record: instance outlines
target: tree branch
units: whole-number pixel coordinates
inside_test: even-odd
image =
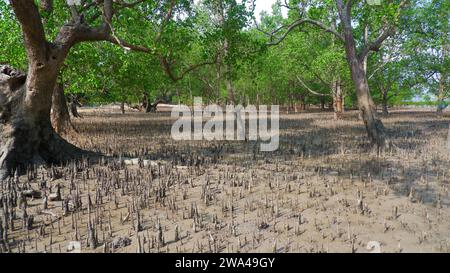
[[[173,68],[172,70],[171,64],[167,59],[162,56],[160,56],[160,62],[165,72],[173,82],[176,82],[184,78],[184,76],[190,72],[199,68],[206,65],[211,65],[216,63],[217,61],[217,55],[213,61],[207,61],[203,62],[193,65],[189,66],[187,69],[182,72],[181,72],[179,76],[176,76],[173,72]]]
[[[151,54],[155,53],[152,50],[144,46],[136,45],[127,42],[117,37],[112,26],[112,20],[115,10],[113,6],[113,1],[120,9],[132,7],[144,2],[143,0],[136,0],[133,2],[127,3],[120,0],[103,0],[103,6],[99,1],[94,1],[88,4],[84,4],[81,10],[81,15],[75,10],[73,21],[68,23],[61,27],[58,34],[53,43],[59,49],[58,58],[62,61],[67,55],[71,47],[80,42],[85,42],[106,41],[118,45],[127,50],[136,51]],[[51,44],[46,41],[44,29],[39,12],[38,8],[33,0],[10,0],[14,11],[22,27],[25,40],[25,45],[30,60],[40,60],[47,57],[47,47]],[[175,82],[183,79],[185,75],[194,70],[203,66],[216,63],[217,57],[212,61],[207,61],[193,65],[188,67],[178,75],[173,72],[172,65],[164,56],[160,55],[159,56],[162,67],[171,80]],[[93,27],[84,21],[83,12],[98,5],[102,5],[103,23],[99,26]],[[161,27],[156,39],[155,43],[159,42],[164,28],[172,16],[176,1],[171,0],[169,4],[169,10],[161,23]]]
[[[10,0],[14,12],[21,26],[24,37],[25,46],[29,59],[29,60],[38,59],[42,62],[46,56],[47,42],[45,36],[44,28],[41,19],[38,8],[33,0]]]
[[[297,27],[304,24],[310,24],[318,27],[326,32],[332,33],[333,34],[342,41],[344,41],[344,39],[342,35],[335,30],[331,29],[333,28],[328,27],[323,23],[322,22],[307,18],[302,18],[304,19],[299,19],[287,26],[283,26],[279,28],[272,33],[272,37],[273,39],[273,35],[285,28],[287,28],[286,32],[275,42],[272,42],[267,45],[271,46],[280,44],[287,36],[289,33]]]
[[[395,55],[394,56],[390,56],[387,60],[385,60],[375,68],[371,75],[368,78],[368,80],[372,79],[378,71],[383,69],[386,65],[392,61],[393,61],[398,57],[400,56]]]
[[[329,94],[325,94],[319,93],[315,91],[314,91],[306,85],[298,75],[296,77],[297,79],[307,91],[315,95],[323,97],[330,96],[331,98],[331,95]]]
[[[395,34],[395,28],[391,26],[385,28],[376,39],[372,42],[365,45],[358,57],[359,60],[361,61],[367,56],[370,51],[375,51],[375,52],[379,51],[383,42],[389,37]]]
[[[408,1],[409,0],[402,0],[399,5],[395,14],[394,19],[394,23],[385,27],[376,39],[370,43],[366,44],[365,45],[357,58],[361,61],[368,55],[370,51],[379,51],[383,42],[389,37],[395,34],[396,30],[395,23],[398,19],[400,15],[401,11],[406,5]],[[342,0],[338,0],[336,1],[340,1]],[[348,0],[349,2],[352,0]]]
[[[166,15],[161,23],[160,27],[155,39],[155,43],[159,43],[159,41],[160,41],[165,27],[171,18],[172,18],[173,10],[175,6],[175,0],[171,0],[170,4],[169,9]]]

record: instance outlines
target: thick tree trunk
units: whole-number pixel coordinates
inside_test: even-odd
[[[54,90],[52,98],[52,103],[51,122],[54,129],[57,134],[72,134],[76,131],[71,121],[66,98],[64,92],[63,84],[57,83]]]
[[[82,151],[69,143],[56,134],[51,125],[50,116],[52,97],[57,75],[56,68],[36,68],[30,66],[28,76],[7,66],[1,66],[0,71],[0,160],[0,179],[2,180],[11,175],[18,169],[22,173],[30,164],[58,163],[69,160],[82,155]]]

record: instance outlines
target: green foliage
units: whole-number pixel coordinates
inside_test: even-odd
[[[257,28],[253,22],[252,1],[222,0],[204,0],[200,1],[178,0],[175,4],[172,17],[162,26],[172,1],[146,1],[134,8],[125,9],[113,17],[115,35],[130,43],[147,47],[152,52],[145,54],[128,51],[119,46],[104,42],[79,44],[72,49],[62,69],[60,80],[64,82],[66,92],[81,96],[89,103],[129,102],[134,104],[140,102],[146,93],[152,99],[165,96],[184,103],[191,103],[194,96],[202,96],[211,101],[216,101],[227,96],[225,81],[229,78],[233,83],[238,103],[285,103],[298,102],[315,104],[331,102],[331,82],[340,79],[347,106],[354,107],[356,99],[342,43],[332,35],[312,25],[305,25],[292,31],[279,46],[267,47],[267,33],[297,20],[302,14],[296,9],[289,10],[287,19],[283,17],[280,2],[274,5],[271,13],[263,12]],[[398,35],[387,40],[384,46],[377,52],[369,55],[367,74],[372,95],[378,104],[387,99],[390,105],[410,103],[419,99],[433,101],[438,94],[438,86],[443,76],[447,93],[450,63],[448,56],[450,2],[442,0],[409,0],[409,6],[398,16],[399,1],[385,1],[379,6],[370,6],[364,1],[355,2],[353,8],[353,21],[357,47],[361,48],[365,25],[371,30],[369,40],[375,39],[374,33],[388,22],[396,26]],[[7,1],[0,1],[0,63],[7,63],[24,70],[28,67],[20,27]],[[65,1],[54,1],[54,11],[50,14],[41,13],[48,40],[55,38],[60,27],[71,19]],[[308,9],[304,10],[310,18],[332,25],[337,20],[335,2],[331,0],[321,1],[307,1]],[[175,75],[180,75],[191,65],[217,58],[217,64],[204,66],[191,71],[177,82],[170,79],[161,66],[161,55],[169,62]],[[292,7],[301,7],[307,3],[301,0],[289,0],[288,5]],[[321,97],[309,92],[300,82],[299,78],[314,92],[325,94]],[[96,14],[92,12],[85,16],[95,18]],[[101,15],[94,22],[100,23]]]
[[[7,2],[3,1],[0,1],[0,64],[9,64],[22,70],[25,70],[27,65],[25,50],[23,46],[23,40],[20,27],[18,23],[15,19],[12,10]]]

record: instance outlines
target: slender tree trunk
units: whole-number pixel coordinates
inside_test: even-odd
[[[70,105],[70,109],[73,117],[75,118],[79,118],[83,117],[78,113],[78,106],[80,106],[80,105],[77,99],[73,94],[72,96]]]
[[[147,103],[145,109],[145,113],[149,113],[153,111],[153,106],[151,100],[150,102],[150,98],[147,98]]]
[[[217,59],[216,66],[216,103],[218,104],[220,103],[221,95],[221,82],[222,78],[221,73],[221,58],[220,53]]]
[[[320,106],[321,110],[324,110],[325,108],[325,99],[326,98],[322,97],[320,99]]]
[[[340,82],[340,78],[339,78],[335,81],[334,81],[332,85],[333,99],[334,119],[342,119],[343,115],[344,108],[343,105],[343,95]]]
[[[342,96],[337,95],[333,97],[334,103],[333,104],[334,112],[334,119],[342,119],[343,115],[343,101]]]
[[[300,99],[301,103],[301,110],[305,111],[306,109],[306,102],[305,97],[303,94]]]
[[[220,95],[220,82],[222,77],[222,73],[220,65],[224,60],[225,68],[224,74],[226,89],[227,91],[228,101],[232,103],[232,104],[236,104],[236,100],[234,92],[233,84],[232,79],[232,69],[233,69],[231,64],[227,62],[229,55],[229,40],[225,37],[223,41],[222,52],[220,52],[224,54],[219,54],[217,70],[217,88],[216,92]],[[225,28],[225,14],[226,12],[224,7],[224,3],[221,1],[216,1],[216,15],[219,23],[222,28]]]
[[[160,103],[163,103],[163,100],[161,99],[159,99],[153,103],[152,104],[150,100],[148,100],[147,106],[145,112],[148,113],[153,113],[157,112],[157,108]]]
[[[232,104],[236,104],[236,99],[235,97],[233,85],[231,73],[232,73],[231,69],[231,65],[225,65],[227,66],[226,77],[225,82],[229,100]]]
[[[384,89],[383,87],[382,92],[382,109],[383,115],[387,115],[389,114],[388,105],[388,89]]]
[[[383,147],[386,143],[386,139],[385,128],[382,122],[379,118],[377,114],[375,105],[369,91],[369,87],[365,69],[367,55],[359,56],[356,51],[356,46],[351,23],[350,10],[348,7],[344,7],[342,1],[338,0],[337,1],[339,13],[343,27],[343,35],[346,53],[346,58],[349,65],[352,79],[355,86],[360,112],[365,125],[368,136],[372,144],[375,144],[379,147]]]
[[[147,92],[144,91],[144,93],[141,104],[141,111],[145,111],[146,113],[147,109],[147,108],[149,101]]]
[[[387,101],[383,101],[383,108],[382,110],[384,115],[389,115],[388,105]]]
[[[56,133],[60,134],[70,134],[76,132],[76,131],[71,121],[66,98],[64,92],[63,84],[57,83],[54,89],[52,99],[52,103],[51,122],[54,129]]]
[[[447,86],[446,88],[446,82],[447,80],[445,72],[441,72],[439,82],[439,90],[438,99],[437,114],[440,116],[444,115],[443,114],[443,110],[444,110],[446,106],[445,103],[446,91],[445,89],[449,87]],[[445,44],[443,47],[443,53],[444,59],[447,53],[446,52]]]
[[[438,101],[437,112],[436,110],[437,115],[442,116],[443,114],[443,110],[445,109],[445,105],[444,101],[445,97],[445,90],[444,77],[441,75],[439,83],[439,88]]]
[[[259,112],[260,104],[260,100],[259,91],[257,88],[256,101],[256,107]]]
[[[334,118],[335,120],[340,119],[343,117],[343,113],[344,109],[343,104],[343,96],[341,86],[341,80],[340,76],[337,76],[337,77],[332,83],[331,89],[333,97],[333,102]],[[336,30],[336,22],[337,18],[334,17],[331,26],[332,30]],[[333,34],[332,37],[332,45],[334,48],[336,38]]]
[[[376,144],[380,147],[384,146],[386,138],[384,125],[378,117],[375,105],[370,94],[366,76],[362,67],[361,63],[354,60],[351,64],[351,68],[352,76],[355,86],[358,100],[359,108],[361,112],[362,118],[365,124],[368,135],[372,143]]]
[[[120,105],[120,109],[122,114],[125,114],[125,104],[124,100],[122,100]]]
[[[439,103],[437,109],[437,114],[442,116],[445,105],[444,101],[446,97],[446,93],[448,88],[449,88],[447,80],[448,75],[445,71],[441,71],[440,75],[439,84],[439,96],[438,94]],[[443,41],[441,48],[442,48],[442,54],[441,58],[444,63],[447,58],[450,50],[450,46],[448,42],[448,20],[445,20],[446,23],[444,24],[443,25],[445,31],[443,33],[443,37],[442,41]]]

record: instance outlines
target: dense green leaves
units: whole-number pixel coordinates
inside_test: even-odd
[[[287,103],[295,101],[317,104],[324,101],[331,102],[330,84],[339,78],[346,97],[347,106],[354,106],[355,98],[342,43],[332,35],[310,25],[305,25],[292,31],[280,45],[267,48],[267,34],[280,27],[296,20],[306,12],[308,17],[331,25],[335,22],[339,31],[339,20],[336,14],[334,1],[308,1],[308,9],[301,10],[306,1],[296,0],[287,1],[290,8],[287,19],[282,16],[281,2],[275,5],[271,13],[264,12],[257,26],[253,23],[252,1],[220,0],[206,0],[198,1],[181,0],[177,1],[145,1],[136,7],[124,9],[113,18],[114,34],[129,43],[144,46],[152,51],[147,54],[127,51],[122,47],[105,42],[79,44],[72,49],[62,69],[60,80],[66,84],[66,91],[84,97],[87,103],[129,102],[134,104],[141,101],[144,93],[155,99],[162,96],[170,96],[175,101],[190,103],[193,96],[202,96],[214,102],[228,96],[225,81],[230,79],[234,86],[237,103]],[[377,103],[381,103],[387,98],[390,104],[400,104],[424,98],[435,100],[437,96],[442,97],[439,86],[444,84],[444,98],[448,96],[450,62],[448,57],[449,37],[449,2],[442,0],[415,0],[398,16],[399,1],[385,1],[379,6],[367,5],[365,1],[355,1],[353,8],[355,37],[358,49],[362,47],[365,28],[369,30],[369,42],[376,39],[375,34],[389,22],[397,27],[397,35],[389,39],[379,51],[369,55],[367,74],[371,91]],[[28,67],[20,27],[7,1],[0,1],[0,63],[8,63],[23,70]],[[48,40],[53,40],[62,25],[70,20],[70,12],[64,1],[55,1],[52,13],[41,12]],[[216,64],[198,67],[174,83],[161,65],[161,56],[169,63],[174,75],[180,75],[192,65],[216,58]],[[93,10],[85,16],[98,23],[102,20]],[[325,96],[318,96],[308,91],[299,79],[311,89]],[[167,17],[172,8],[172,15]]]

